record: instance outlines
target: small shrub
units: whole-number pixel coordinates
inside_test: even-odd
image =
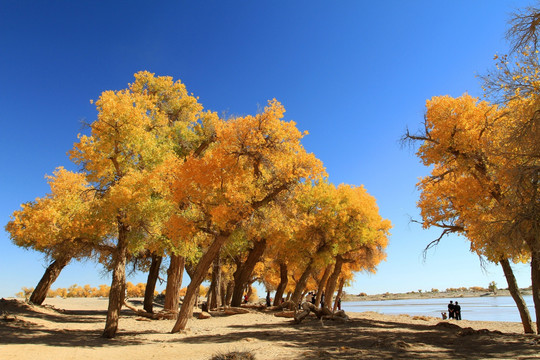
[[[367,296],[368,295],[364,292],[362,292],[357,295],[361,297]]]
[[[439,289],[433,288],[431,290],[432,293],[438,293],[439,291]]]
[[[470,291],[478,292],[482,292],[486,291],[486,289],[482,287],[478,286],[474,286],[469,288]]]
[[[217,354],[212,356],[211,360],[255,360],[255,356],[251,353],[247,351],[231,351],[233,352],[223,353]]]

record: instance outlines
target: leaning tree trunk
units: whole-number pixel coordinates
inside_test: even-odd
[[[167,280],[165,296],[164,307],[165,311],[177,313],[179,308],[180,292],[182,281],[185,262],[185,258],[171,253],[170,258],[170,265],[167,271]]]
[[[72,257],[60,257],[50,264],[34,290],[31,295],[29,301],[34,304],[41,305],[46,298],[48,292],[53,283],[55,282],[59,275],[62,269],[68,264]]]
[[[333,311],[335,314],[337,307],[338,303],[342,296],[344,283],[345,283],[345,279],[342,277],[341,276],[339,283],[338,294],[337,292],[336,298],[334,302]],[[339,310],[341,310],[340,308]]]
[[[240,306],[242,302],[242,297],[244,289],[249,280],[254,269],[257,263],[263,254],[266,248],[266,239],[262,239],[253,243],[253,247],[250,251],[246,260],[243,264],[239,265],[234,277],[235,282],[231,304],[231,306]]]
[[[518,308],[521,319],[524,329],[524,333],[534,333],[533,324],[526,304],[519,290],[519,288],[508,259],[504,258],[499,261],[502,267],[508,284],[508,288]]]
[[[284,292],[287,286],[288,280],[288,273],[287,266],[284,262],[279,264],[280,266],[280,282],[276,290],[276,292],[273,305],[277,306],[280,304],[283,297]]]
[[[328,279],[331,273],[332,269],[332,265],[331,264],[326,267],[323,275],[320,282],[319,281],[315,302],[314,304],[318,307],[318,303],[319,305]]]
[[[332,305],[333,296],[342,267],[344,260],[342,256],[338,255],[336,258],[336,262],[334,266],[334,270],[330,276],[327,282],[325,292],[325,300],[324,307],[330,309]]]
[[[219,252],[214,261],[213,265],[211,286],[212,290],[209,295],[208,308],[213,309],[218,308],[221,304],[221,264]]]
[[[177,320],[171,332],[175,333],[185,329],[188,321],[192,316],[193,312],[193,308],[199,288],[216,256],[218,255],[221,247],[229,236],[223,234],[216,236],[216,237],[206,252],[199,261],[186,292]]]
[[[118,327],[119,316],[123,303],[124,303],[126,279],[125,269],[127,257],[127,243],[128,227],[119,220],[118,223],[118,243],[113,255],[113,268],[112,281],[109,296],[109,301],[105,328],[102,336],[106,338],[113,338],[116,334]]]
[[[536,250],[531,251],[531,269],[532,291],[532,295],[534,303],[535,308],[537,333],[540,334],[540,250],[536,249]]]
[[[300,298],[307,283],[309,277],[312,271],[313,263],[313,259],[311,259],[308,264],[297,283],[294,291],[291,298],[291,302],[296,305],[297,305],[300,300]]]
[[[152,260],[148,275],[145,291],[143,307],[145,311],[149,313],[153,313],[153,304],[155,288],[157,280],[159,276],[159,273],[162,260],[162,256],[157,255],[152,253]]]

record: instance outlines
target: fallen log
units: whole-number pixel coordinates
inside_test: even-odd
[[[204,319],[208,319],[212,317],[212,315],[210,313],[203,311],[202,312],[198,314],[198,319],[202,320]]]
[[[168,311],[163,311],[155,313],[149,313],[143,310],[137,309],[136,307],[129,305],[124,299],[124,306],[133,311],[138,315],[147,318],[155,320],[161,320],[165,319],[169,320],[174,319],[178,316],[178,312]]]
[[[224,312],[225,315],[229,315],[244,314],[252,312],[250,310],[238,307],[231,307],[225,309]]]
[[[275,317],[294,318],[295,318],[295,313],[292,311],[282,311],[274,314]]]
[[[241,307],[244,308],[257,310],[261,310],[266,309],[266,306],[262,304],[242,304]]]

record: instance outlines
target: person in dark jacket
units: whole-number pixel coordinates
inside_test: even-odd
[[[457,320],[461,320],[461,308],[457,301],[456,300],[454,307],[454,318]]]
[[[451,302],[448,305],[448,318],[450,319],[454,319],[454,306],[453,301],[449,301]]]

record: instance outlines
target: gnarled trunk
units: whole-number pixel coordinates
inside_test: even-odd
[[[222,234],[217,236],[199,261],[186,292],[177,320],[171,332],[174,333],[185,329],[188,321],[192,316],[193,312],[193,309],[200,286],[206,275],[211,265],[218,254],[221,247],[229,236]]]
[[[298,304],[300,300],[301,296],[306,285],[309,277],[312,271],[313,263],[313,259],[311,259],[305,269],[296,285],[295,289],[292,295],[291,300],[294,304]]]
[[[338,293],[337,294],[334,302],[333,311],[335,313],[338,306],[337,306],[342,296],[344,283],[345,283],[345,279],[342,277],[341,276],[339,283]],[[339,310],[341,310],[340,308]]]
[[[328,279],[331,273],[332,269],[332,264],[331,264],[326,267],[323,275],[320,282],[319,283],[317,292],[316,297],[315,304],[317,307],[319,303],[320,305],[321,298],[325,288]]]
[[[253,247],[250,251],[246,260],[244,263],[239,265],[235,274],[234,278],[235,282],[231,304],[231,306],[240,306],[242,302],[242,297],[246,284],[248,283],[252,273],[257,263],[263,254],[266,247],[266,239],[262,239],[253,243]]]
[[[52,262],[47,268],[44,274],[35,288],[30,297],[29,301],[34,304],[41,305],[46,298],[48,292],[53,283],[55,282],[59,275],[62,269],[68,264],[72,257],[60,257]]]
[[[327,282],[325,292],[325,302],[324,306],[329,309],[331,308],[332,304],[333,296],[342,267],[344,260],[342,256],[338,255],[336,258],[336,262],[334,266],[334,270],[330,276]]]
[[[504,258],[499,261],[503,270],[508,284],[508,288],[518,308],[519,312],[521,318],[525,333],[534,333],[532,321],[526,304],[519,290],[519,288],[508,259]]]
[[[210,294],[208,298],[209,298],[208,304],[209,309],[213,309],[218,308],[221,304],[221,263],[219,253],[214,261],[212,273],[211,290],[209,289]]]
[[[283,262],[279,264],[280,266],[280,282],[276,290],[276,292],[273,305],[278,306],[281,302],[283,295],[288,283],[288,274],[287,265]]]
[[[127,257],[127,242],[128,228],[122,221],[118,220],[118,241],[117,246],[113,254],[113,270],[111,286],[109,294],[109,301],[105,328],[102,336],[106,338],[113,338],[116,334],[118,327],[119,315],[124,301],[126,280],[125,269]]]
[[[167,271],[167,281],[165,297],[164,308],[165,311],[174,312],[178,312],[179,307],[180,293],[185,262],[185,258],[171,253],[170,258],[170,265]]]
[[[148,275],[145,291],[143,307],[145,311],[149,313],[153,313],[153,304],[155,288],[157,280],[159,276],[159,272],[162,260],[162,256],[157,255],[152,253],[152,260]]]

